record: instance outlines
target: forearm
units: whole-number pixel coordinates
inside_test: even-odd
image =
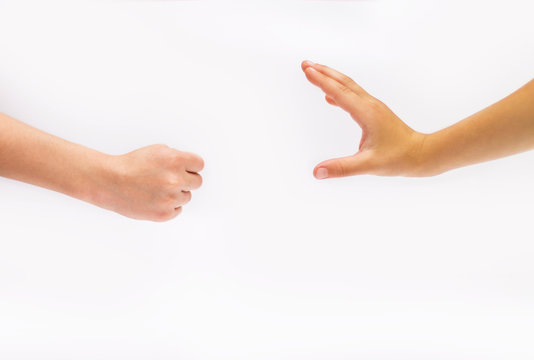
[[[89,148],[75,144],[43,132],[16,120],[4,114],[0,114],[0,176],[25,182],[53,190],[98,205],[99,189],[104,188],[102,183],[108,180],[108,172],[106,168],[109,156]]]
[[[132,218],[159,221],[169,220],[180,214],[182,207],[191,200],[191,191],[201,187],[202,178],[198,173],[204,166],[203,160],[195,154],[182,152],[163,145],[153,145],[138,149],[126,154],[113,156],[73,143],[43,132],[0,113],[0,176],[6,177],[36,185],[56,191]]]
[[[496,159],[529,150],[534,148],[534,79],[524,86],[504,99],[473,115],[445,129],[426,136],[422,152],[422,162],[421,167],[424,175],[435,175],[456,168],[477,163]]]

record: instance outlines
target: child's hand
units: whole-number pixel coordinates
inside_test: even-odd
[[[320,179],[365,174],[369,174],[391,176],[395,175],[412,176],[418,176],[425,175],[421,172],[423,159],[421,150],[426,136],[413,130],[402,121],[384,104],[370,95],[350,78],[326,66],[306,61],[302,63],[302,68],[310,82],[325,91],[327,102],[340,107],[349,113],[362,129],[362,136],[359,146],[359,151],[354,155],[325,161],[316,166],[314,173],[315,177]]]
[[[204,163],[200,157],[194,154],[179,151],[164,145],[151,145],[120,156],[112,156],[109,160],[109,167],[111,171],[111,182],[108,186],[104,186],[99,205],[129,217],[157,221],[167,221],[179,215],[183,206],[191,200],[191,191],[200,187],[202,183],[202,177],[197,173],[203,169]]]

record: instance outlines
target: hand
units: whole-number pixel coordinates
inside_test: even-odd
[[[111,210],[132,218],[156,221],[167,221],[179,215],[183,206],[191,200],[191,191],[201,187],[202,179],[198,172],[202,170],[204,165],[203,160],[197,155],[176,150],[164,145],[152,145],[131,152],[124,155],[110,157],[108,167],[111,171],[110,181],[100,194],[97,205]]]
[[[399,175],[406,176],[420,176],[427,175],[422,172],[422,148],[425,141],[426,135],[413,130],[401,120],[384,104],[370,95],[350,78],[329,67],[306,61],[302,63],[302,68],[308,80],[325,92],[327,102],[332,105],[338,106],[349,113],[363,131],[358,152],[354,155],[325,161],[317,165],[314,170],[314,177],[321,179],[366,174],[389,176]]]

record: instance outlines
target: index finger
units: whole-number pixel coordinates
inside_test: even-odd
[[[195,154],[191,153],[186,153],[185,160],[185,167],[186,171],[192,173],[196,173],[202,171],[204,167],[204,160],[199,156]]]
[[[339,106],[350,113],[355,115],[359,113],[359,106],[361,99],[359,95],[358,95],[348,87],[329,77],[318,71],[313,67],[306,67],[305,72],[306,76],[309,81],[320,88],[329,96],[334,99]]]
[[[312,67],[316,70],[331,78],[335,80],[341,84],[346,86],[357,94],[361,96],[368,95],[366,91],[354,81],[354,80],[340,72],[325,65],[317,64],[307,60],[302,63],[302,69],[305,71],[308,67]]]

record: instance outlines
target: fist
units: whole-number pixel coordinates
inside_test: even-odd
[[[108,166],[110,175],[106,189],[100,197],[98,205],[131,218],[155,221],[167,221],[174,218],[180,214],[184,205],[191,201],[192,196],[191,191],[199,188],[202,183],[202,177],[198,174],[204,167],[204,161],[197,155],[176,150],[164,145],[151,145],[123,155],[110,157]]]

